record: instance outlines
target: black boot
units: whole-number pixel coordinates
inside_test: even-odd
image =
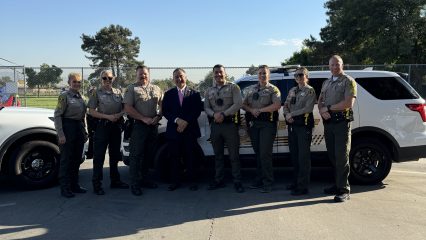
[[[105,191],[103,190],[102,185],[100,182],[97,182],[93,183],[94,194],[95,193],[97,195],[105,195]]]
[[[61,187],[61,196],[62,196],[66,198],[71,198],[75,196],[70,189],[71,188],[65,187]]]

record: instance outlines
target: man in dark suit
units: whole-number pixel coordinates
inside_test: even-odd
[[[182,68],[178,68],[173,71],[173,80],[176,86],[165,93],[162,104],[162,111],[163,115],[167,120],[166,136],[171,157],[171,175],[172,183],[168,188],[169,191],[173,191],[180,187],[181,183],[181,159],[184,159],[186,170],[190,184],[190,190],[194,191],[198,189],[195,179],[195,161],[197,160],[193,150],[198,146],[197,140],[201,135],[198,120],[202,110],[202,105],[200,93],[190,88],[186,85],[187,79],[186,72]]]

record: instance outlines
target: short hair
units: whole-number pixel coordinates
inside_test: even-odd
[[[213,70],[214,72],[214,69],[219,68],[224,68],[225,70],[225,67],[221,64],[216,64],[215,66],[214,64]]]
[[[109,72],[112,76],[113,75],[112,70],[103,70],[102,72],[101,70],[100,77],[101,79],[104,74],[109,74]]]
[[[136,71],[138,71],[140,69],[144,69],[148,70],[149,73],[150,71],[150,70],[147,66],[143,65],[139,65],[136,67]]]
[[[339,61],[337,62],[341,62],[339,63],[343,64],[343,60],[341,56],[337,55],[332,55],[329,60],[330,62],[331,59],[335,59]]]
[[[269,73],[270,71],[269,66],[267,65],[259,65],[258,70],[259,72],[260,69],[264,69],[268,71]]]
[[[176,68],[173,72],[172,74],[174,75],[177,71],[180,71],[186,74],[186,71],[182,68]]]
[[[76,80],[77,80],[81,81],[82,79],[81,75],[80,73],[72,72],[73,73],[69,73],[68,78],[68,83],[73,76]]]
[[[300,70],[304,72],[302,73],[308,77],[309,76],[309,72],[307,68],[305,67],[299,67],[295,70],[298,71]]]

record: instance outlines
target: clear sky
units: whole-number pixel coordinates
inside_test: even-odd
[[[326,18],[324,6],[325,0],[300,0],[296,1],[280,0],[216,0],[212,1],[204,0],[150,0],[141,1],[121,0],[77,0],[69,1],[47,0],[2,0],[0,15],[1,32],[0,39],[0,57],[24,66],[37,67],[44,63],[64,67],[88,67],[90,63],[81,49],[81,34],[94,35],[102,28],[114,23],[129,28],[133,34],[141,39],[141,46],[138,60],[144,60],[147,65],[153,67],[198,66],[211,66],[218,63],[228,66],[244,66],[264,64],[276,67],[285,59],[291,56],[294,51],[300,50],[302,40],[312,36],[319,38],[320,29],[326,25]],[[12,65],[0,59],[0,65]]]

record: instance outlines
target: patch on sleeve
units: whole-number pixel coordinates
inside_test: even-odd
[[[357,95],[357,90],[356,83],[353,79],[351,82],[350,80],[350,90],[354,97],[355,96]]]
[[[66,98],[66,96],[64,95],[60,95],[58,98],[57,109],[62,109],[65,104]]]

